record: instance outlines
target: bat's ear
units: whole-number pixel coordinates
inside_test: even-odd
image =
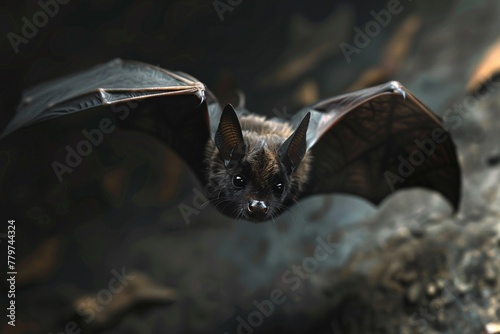
[[[279,153],[281,161],[284,165],[287,170],[288,174],[292,174],[298,166],[302,160],[306,153],[307,149],[307,136],[306,136],[310,118],[310,113],[308,112],[298,127],[295,131],[281,146],[279,150]]]
[[[221,116],[219,125],[215,135],[215,144],[219,151],[224,161],[224,165],[227,167],[230,162],[236,162],[241,160],[245,153],[246,147],[243,138],[241,127],[235,111],[232,105],[228,104],[224,109]]]

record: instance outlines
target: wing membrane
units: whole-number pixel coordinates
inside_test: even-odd
[[[317,103],[310,108],[313,112],[309,136],[314,161],[312,186],[308,194],[332,192],[353,194],[363,197],[376,204],[396,190],[411,187],[423,187],[439,192],[457,209],[460,197],[460,169],[453,141],[442,125],[439,119],[412,94],[397,82],[391,82],[386,84],[347,94]]]

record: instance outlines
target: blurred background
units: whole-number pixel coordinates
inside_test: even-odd
[[[397,79],[439,115],[460,115],[460,125],[450,130],[457,147],[463,170],[462,202],[458,214],[452,214],[449,204],[436,193],[417,189],[397,193],[376,207],[357,197],[332,194],[307,199],[273,222],[257,225],[224,217],[208,205],[186,221],[178,206],[192,203],[198,182],[183,162],[160,141],[141,133],[121,130],[111,133],[97,149],[60,184],[54,176],[50,162],[65,159],[64,145],[77,143],[82,126],[95,126],[96,118],[79,118],[49,131],[46,141],[34,143],[27,137],[16,144],[0,144],[0,238],[2,253],[6,254],[7,219],[16,219],[16,327],[0,322],[1,333],[468,333],[500,333],[500,117],[500,4],[495,0],[397,1],[265,1],[256,0],[112,1],[45,0],[2,2],[0,11],[2,88],[0,92],[0,130],[4,129],[14,114],[24,88],[118,58],[141,61],[188,73],[207,85],[221,103],[232,102],[244,91],[247,109],[264,115],[287,117],[319,99]],[[314,266],[314,254],[318,246],[329,256]],[[378,27],[366,39],[358,36],[370,26]],[[388,19],[380,24],[380,12],[392,10]],[[26,22],[39,22],[34,32],[25,27]],[[52,14],[40,15],[50,3]],[[3,295],[9,289],[4,278]],[[2,254],[2,277],[6,272]]]

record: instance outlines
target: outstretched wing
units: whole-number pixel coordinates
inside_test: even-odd
[[[111,117],[119,126],[146,132],[162,140],[181,156],[199,177],[203,178],[202,171],[203,151],[209,136],[210,125],[209,110],[221,109],[217,102],[201,82],[183,73],[176,73],[154,66],[139,62],[116,59],[109,62],[69,76],[39,85],[24,92],[21,103],[13,119],[6,128],[0,138],[4,141],[20,130],[34,126],[40,123],[54,123],[53,131],[61,132],[60,117],[70,118],[84,114],[98,118]]]
[[[424,187],[438,192],[448,199],[456,210],[459,206],[461,177],[455,146],[449,134],[441,123],[439,118],[399,83],[394,81],[385,84],[357,91],[322,101],[299,113],[298,118],[308,111],[312,112],[308,136],[308,145],[314,157],[311,185],[305,195],[330,192],[355,194],[377,204],[396,190],[411,187]]]

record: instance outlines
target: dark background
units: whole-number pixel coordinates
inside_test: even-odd
[[[1,66],[3,77],[1,94],[2,110],[0,122],[3,128],[15,109],[22,90],[37,83],[116,58],[139,60],[169,69],[184,71],[196,77],[218,93],[229,85],[229,89],[240,88],[247,94],[248,109],[269,113],[280,100],[286,101],[304,75],[289,82],[281,83],[278,89],[267,89],[258,83],[261,77],[290,59],[283,55],[291,43],[291,22],[293,16],[299,16],[312,22],[320,22],[327,17],[339,6],[345,6],[353,13],[353,26],[359,26],[372,16],[368,13],[374,8],[384,8],[387,2],[381,1],[368,2],[358,1],[271,1],[243,1],[231,11],[224,12],[222,22],[210,1],[74,1],[60,6],[58,14],[49,20],[28,43],[19,45],[19,53],[15,54],[6,36],[2,38]],[[11,31],[21,35],[23,23],[21,18],[25,16],[32,22],[32,16],[41,9],[36,1],[8,1],[2,5],[1,18],[2,30],[6,33]],[[346,76],[332,79],[339,88],[345,88],[353,78]],[[395,18],[388,30],[392,29],[411,11],[405,10],[401,16]],[[310,38],[302,41],[302,50],[298,49],[297,53],[308,53]],[[341,50],[334,43],[336,31],[331,29],[332,49]],[[311,68],[306,75],[312,75],[322,62]],[[379,57],[375,52],[371,61],[376,62]],[[331,63],[335,56],[322,61]],[[408,2],[403,4],[406,9],[412,5]],[[383,32],[381,39],[386,38],[387,32]]]

